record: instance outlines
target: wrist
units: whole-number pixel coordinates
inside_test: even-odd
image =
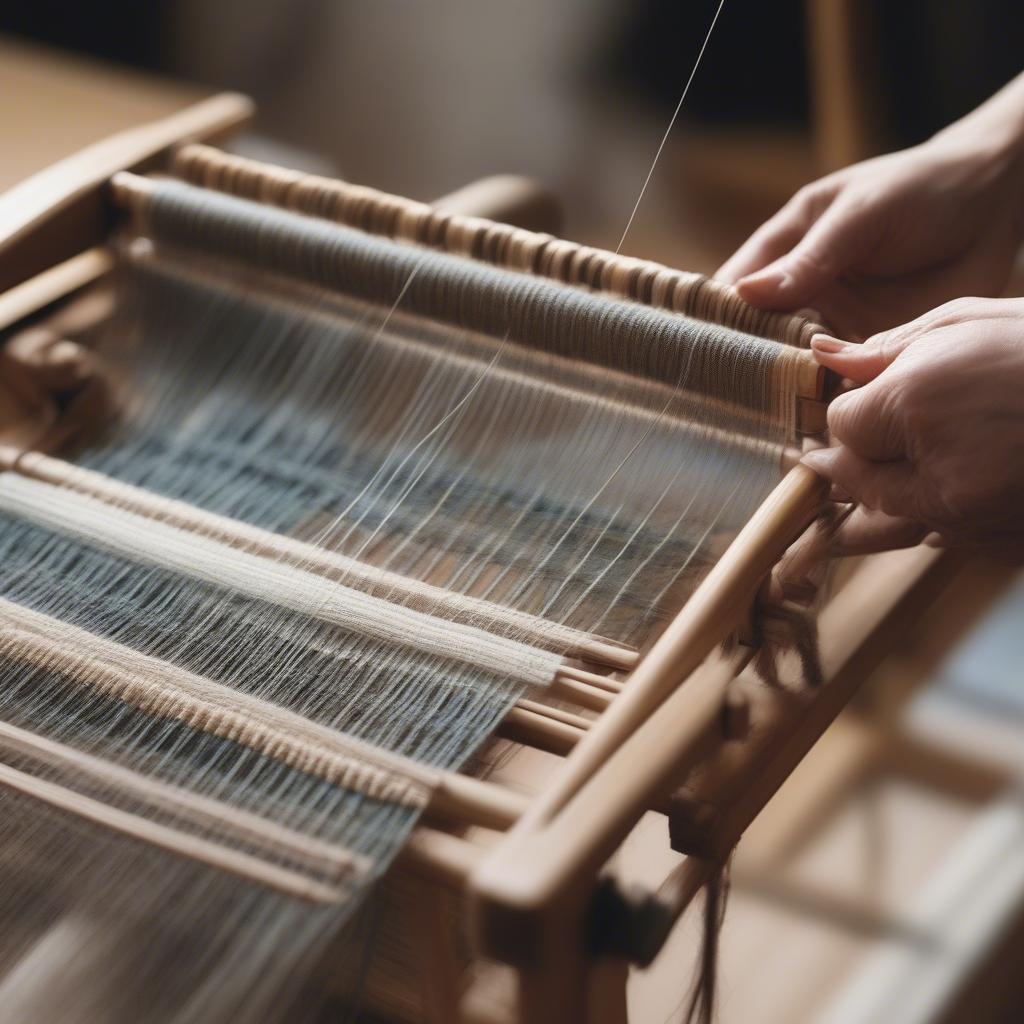
[[[1016,78],[974,111],[935,134],[926,145],[955,159],[959,157],[973,163],[990,179],[1007,181],[1016,194],[1024,197],[1024,73]]]
[[[920,147],[943,165],[959,167],[961,179],[971,181],[974,189],[994,194],[1005,216],[1017,223],[1019,236],[1024,240],[1024,93],[1018,105],[1001,104],[994,107],[986,105],[938,133]]]

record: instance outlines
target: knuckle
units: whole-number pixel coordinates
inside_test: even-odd
[[[961,296],[947,302],[938,308],[940,313],[942,312],[953,315],[962,313],[968,309],[976,305],[979,301],[978,297],[968,296]]]
[[[963,296],[949,301],[935,308],[931,313],[927,314],[919,320],[919,334],[943,326],[947,326],[959,323],[969,317],[975,317],[979,315],[979,306],[985,306],[986,300],[971,296]]]
[[[938,520],[947,528],[961,522],[970,515],[976,504],[976,497],[970,486],[958,481],[946,482],[939,493],[938,510],[939,508]]]
[[[817,201],[820,194],[820,186],[818,182],[813,182],[803,186],[796,191],[792,197],[788,205],[792,207],[794,211],[803,212],[809,212]]]
[[[838,211],[849,219],[859,218],[874,207],[877,201],[877,197],[874,191],[863,186],[849,188],[845,190],[838,204]]]
[[[893,376],[890,399],[895,407],[893,411],[901,418],[912,451],[920,455],[922,449],[934,442],[937,428],[941,428],[944,404],[937,399],[935,375],[927,364],[916,363],[909,368],[912,372],[903,372]]]
[[[806,223],[814,219],[828,207],[836,192],[836,187],[835,183],[826,178],[809,183],[798,189],[787,205],[787,209],[800,220]]]
[[[809,272],[814,274],[825,275],[830,273],[834,262],[827,248],[820,243],[812,245],[803,245],[794,250],[790,256],[790,266],[797,272]]]
[[[826,415],[827,425],[832,435],[845,442],[847,433],[856,421],[859,402],[859,397],[856,392],[850,392],[839,396],[830,403]]]
[[[886,364],[893,363],[907,346],[909,342],[907,334],[899,331],[890,331],[878,337],[874,344]]]

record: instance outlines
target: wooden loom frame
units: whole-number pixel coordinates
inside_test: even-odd
[[[742,645],[726,656],[715,649],[747,620],[759,589],[775,564],[816,514],[824,497],[824,483],[799,465],[791,471],[741,532],[695,594],[627,679],[568,678],[556,696],[599,714],[594,720],[531,700],[512,709],[498,733],[565,758],[544,789],[530,800],[498,785],[456,775],[447,777],[399,861],[399,869],[462,894],[469,904],[476,953],[511,967],[517,983],[516,1005],[503,1016],[484,993],[485,980],[464,988],[453,953],[441,943],[425,943],[421,954],[430,961],[423,1001],[426,1021],[449,1022],[456,1004],[464,1021],[516,1019],[536,1024],[625,1022],[625,981],[629,963],[649,964],[679,916],[744,831],[899,635],[901,625],[915,615],[957,567],[950,555],[924,548],[867,559],[822,611],[819,625],[826,684],[800,695],[767,688],[745,666],[754,651]],[[105,189],[116,172],[159,169],[182,142],[218,140],[248,120],[252,107],[243,97],[224,94],[167,119],[114,137],[61,162],[0,197],[0,332],[10,330],[101,277],[113,263],[104,247],[113,219]],[[643,813],[652,807],[666,813],[673,848],[687,856],[655,893],[626,896],[604,866]],[[465,210],[482,216],[497,207],[510,219],[526,205],[536,217],[536,195],[494,187],[484,203]],[[485,848],[462,834],[470,824],[501,835]],[[597,907],[613,925],[593,930]],[[458,201],[479,204],[480,189]]]

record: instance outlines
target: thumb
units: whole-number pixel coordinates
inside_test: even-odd
[[[873,380],[892,364],[915,339],[916,335],[906,330],[897,330],[878,333],[861,344],[847,342],[824,334],[815,335],[811,340],[811,347],[819,364],[860,385],[865,384]]]
[[[879,462],[864,458],[844,445],[819,449],[805,453],[801,461],[820,475],[831,481],[840,491],[871,510],[878,509],[893,517],[906,518],[920,521],[921,498],[919,481],[912,465],[907,462]]]
[[[813,304],[815,297],[859,259],[865,247],[863,212],[858,213],[838,201],[812,226],[796,246],[761,270],[743,278],[735,285],[741,297],[755,306],[791,310]]]

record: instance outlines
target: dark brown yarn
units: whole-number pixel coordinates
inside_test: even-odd
[[[777,566],[755,609],[754,629],[757,651],[753,664],[759,676],[772,686],[780,685],[778,666],[780,655],[787,650],[795,651],[800,663],[802,679],[807,686],[818,687],[824,683],[814,605],[822,589],[821,584],[833,537],[854,507],[828,503],[816,520],[792,546]],[[720,939],[729,891],[730,856],[705,887],[701,964],[683,1020],[685,1024],[711,1024],[714,1016]],[[735,645],[737,637],[730,637],[724,645],[727,649]]]
[[[787,603],[779,603],[762,609],[760,616],[760,643],[754,663],[756,671],[765,682],[772,686],[779,686],[778,659],[783,651],[792,649],[800,660],[802,681],[808,686],[817,687],[824,683],[824,675],[819,652],[817,624],[812,610]]]
[[[758,650],[754,661],[755,671],[770,685],[779,686],[778,662],[781,654],[788,649],[794,651],[800,661],[802,681],[808,686],[819,687],[825,682],[819,647],[816,613],[834,535],[854,507],[828,503],[822,509],[816,520],[790,548],[776,567],[756,610],[754,627]]]
[[[683,1020],[684,1024],[711,1024],[715,1011],[720,937],[725,915],[730,887],[731,854],[704,887],[703,928],[700,970],[697,976]]]

